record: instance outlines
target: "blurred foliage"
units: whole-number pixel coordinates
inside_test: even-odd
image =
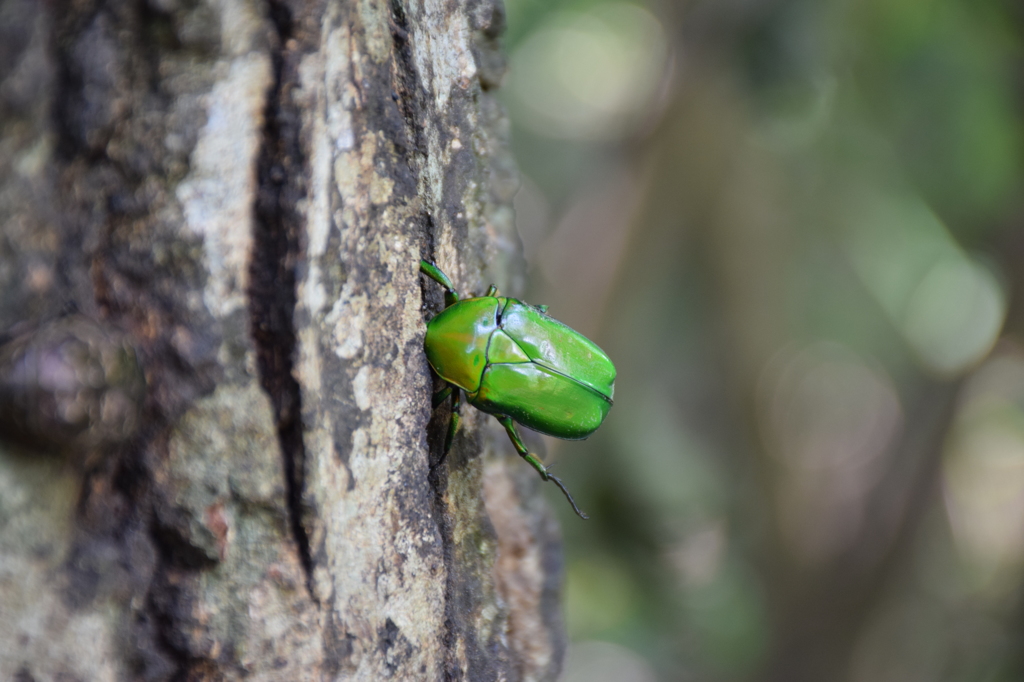
[[[1022,679],[1024,552],[1024,172],[1024,8],[1009,0],[715,0],[624,2],[605,0],[508,0],[510,71],[503,88],[523,176],[516,217],[531,270],[530,300],[551,305],[551,314],[590,336],[606,349],[618,366],[616,405],[604,427],[583,444],[547,440],[548,455],[593,520],[580,523],[553,490],[567,539],[568,680],[1005,681]]]

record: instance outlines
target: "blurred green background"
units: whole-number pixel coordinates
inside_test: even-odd
[[[593,520],[580,522],[553,487],[550,501],[563,518],[567,564],[566,616],[572,643],[564,679],[574,682],[674,680],[813,682],[1007,681],[1024,679],[1024,229],[1024,155],[1024,4],[1003,0],[710,0],[683,2],[507,0],[509,69],[502,89],[524,182],[516,200],[517,222],[530,266],[530,299],[598,342],[618,365],[616,405],[603,428],[583,444],[547,440],[547,455]]]

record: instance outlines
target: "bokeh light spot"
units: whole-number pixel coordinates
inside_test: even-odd
[[[597,641],[586,641],[571,646],[568,653],[565,672],[561,682],[653,682],[657,679],[653,670],[642,658],[628,648],[613,643]]]
[[[1024,356],[1015,349],[994,358],[979,370],[968,386],[946,449],[943,467],[945,501],[957,546],[966,560],[976,571],[975,577],[981,587],[998,592],[1005,585],[1015,585],[1024,566]]]
[[[650,12],[638,6],[624,3],[602,3],[585,11],[556,13],[512,54],[507,89],[516,120],[540,135],[579,139],[610,139],[626,134],[647,118],[664,79],[669,62],[667,41],[661,24]]]
[[[859,198],[860,206],[850,209],[848,219],[850,250],[854,266],[863,283],[880,304],[925,368],[939,375],[954,375],[974,365],[988,353],[998,337],[1006,312],[1006,297],[997,279],[987,267],[971,257],[957,244],[943,224],[924,202],[913,196],[892,196],[870,192]]]

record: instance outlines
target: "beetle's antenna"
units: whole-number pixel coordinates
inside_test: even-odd
[[[573,498],[565,486],[559,478],[548,473],[547,479],[555,483],[566,497],[577,515],[584,520],[590,519],[588,515],[580,510],[576,504]]]

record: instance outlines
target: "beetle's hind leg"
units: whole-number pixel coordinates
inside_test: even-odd
[[[536,469],[544,481],[551,481],[562,491],[577,515],[584,519],[590,518],[579,509],[570,493],[559,478],[551,474],[541,461],[526,448],[519,435],[514,422],[510,417],[494,415],[505,429],[518,454]]]

